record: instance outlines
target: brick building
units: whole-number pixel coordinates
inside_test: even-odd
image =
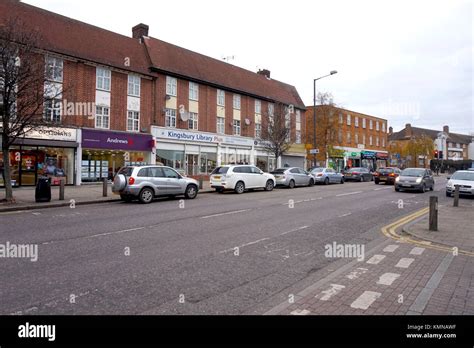
[[[12,18],[18,18],[24,23],[23,30],[35,30],[39,33],[38,52],[45,57],[45,90],[53,92],[44,107],[44,117],[52,124],[42,130],[31,132],[15,144],[10,157],[13,178],[15,185],[34,185],[39,175],[45,173],[53,177],[53,183],[65,176],[68,184],[99,180],[103,177],[111,177],[122,165],[160,162],[173,167],[189,175],[208,174],[215,166],[228,163],[254,163],[264,170],[272,170],[276,165],[276,159],[259,147],[257,139],[274,104],[278,102],[293,106],[290,123],[292,140],[295,144],[282,161],[304,166],[305,150],[301,140],[305,127],[303,118],[305,107],[294,86],[272,79],[267,69],[255,73],[148,36],[148,25],[140,24],[132,28],[131,38],[13,0],[5,0],[0,3],[0,23],[5,23]]]
[[[443,162],[443,165],[450,165],[454,167],[458,164],[465,167],[470,167],[470,163],[474,156],[470,156],[469,151],[470,146],[473,142],[473,136],[464,134],[452,133],[447,125],[443,126],[443,130],[437,130],[415,127],[408,123],[403,129],[398,132],[394,132],[390,126],[389,131],[389,143],[393,150],[391,154],[391,160],[393,164],[403,167],[433,167],[431,162],[438,159]],[[415,159],[411,154],[406,155],[398,153],[395,149],[403,149],[407,143],[416,139],[420,139],[421,137],[425,137],[431,140],[433,151],[425,154],[417,154]]]
[[[387,145],[387,120],[380,118],[337,107],[336,106],[316,106],[316,114],[317,146],[319,152],[316,156],[316,166],[328,166],[337,170],[341,170],[346,167],[357,167],[361,166],[373,169],[387,165],[388,156]],[[313,107],[308,106],[305,117],[306,119],[306,145],[307,149],[313,148]],[[315,157],[308,152],[307,160],[310,164],[314,163]],[[325,135],[318,131],[318,127],[323,128],[323,131],[327,131]],[[328,140],[325,142],[319,138],[326,136]]]

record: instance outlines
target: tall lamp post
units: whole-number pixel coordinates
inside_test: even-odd
[[[322,76],[313,80],[313,149],[316,149],[316,98],[316,81],[329,76],[336,74],[338,72],[335,70],[333,70],[327,75]],[[313,161],[313,167],[317,166],[316,165],[316,158],[317,154],[314,154]]]

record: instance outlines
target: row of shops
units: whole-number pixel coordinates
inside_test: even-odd
[[[10,150],[10,163],[12,182],[13,186],[34,186],[40,176],[50,176],[53,185],[58,185],[61,179],[69,185],[79,185],[83,183],[100,181],[104,178],[112,179],[121,167],[129,165],[162,164],[172,167],[188,176],[209,175],[216,166],[228,164],[253,164],[265,171],[271,171],[277,167],[276,158],[262,149],[254,139],[245,137],[220,135],[215,134],[157,127],[153,126],[151,134],[143,134],[92,129],[82,129],[51,127],[30,132],[23,138],[17,140]],[[282,163],[304,167],[306,153],[296,153],[283,156]],[[4,158],[0,153],[0,172],[3,173]],[[0,186],[4,186],[4,177],[0,174]]]
[[[373,172],[379,168],[388,166],[389,155],[387,151],[378,151],[362,150],[357,148],[339,147],[335,147],[337,153],[332,153],[328,160],[328,166],[338,171],[342,171],[346,168],[361,167],[367,168]]]

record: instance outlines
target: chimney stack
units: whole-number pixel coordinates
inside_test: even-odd
[[[258,70],[257,74],[266,76],[269,80],[270,78],[270,76],[271,72],[269,70],[265,69],[259,69],[259,72]]]
[[[443,126],[443,132],[449,134],[449,127],[450,126],[447,125]]]
[[[388,130],[388,134],[391,135],[393,134],[393,128],[391,125]]]
[[[145,24],[141,23],[132,28],[132,37],[135,39],[141,40],[143,36],[147,37],[148,36],[149,26]]]
[[[405,125],[406,133],[406,137],[407,137],[411,138],[412,136],[412,128],[410,123],[408,123]]]

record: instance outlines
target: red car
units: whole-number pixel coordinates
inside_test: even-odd
[[[400,175],[401,171],[399,168],[393,167],[382,167],[377,170],[374,174],[374,180],[375,184],[379,184],[380,182],[384,182],[384,183],[393,185],[395,183],[395,179]]]

